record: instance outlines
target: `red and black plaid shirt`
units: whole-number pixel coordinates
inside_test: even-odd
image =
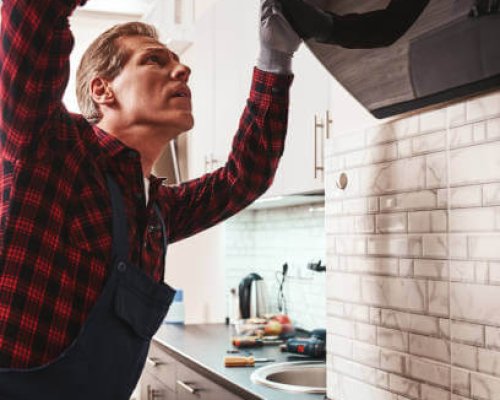
[[[255,69],[249,101],[243,113],[228,161],[225,167],[203,177],[177,186],[164,186],[159,178],[151,178],[149,206],[145,206],[143,178],[139,154],[111,136],[90,125],[82,116],[68,113],[61,100],[68,78],[68,58],[74,42],[68,24],[68,17],[83,0],[3,0],[0,57],[0,136],[1,144],[0,191],[0,367],[25,368],[41,365],[57,357],[76,337],[106,280],[111,259],[111,208],[104,172],[111,172],[121,187],[125,198],[129,228],[130,260],[156,279],[162,279],[163,265],[159,224],[151,207],[152,201],[157,201],[165,218],[169,244],[207,228],[237,212],[263,193],[270,184],[283,150],[287,119],[288,91],[292,77],[269,74]]]

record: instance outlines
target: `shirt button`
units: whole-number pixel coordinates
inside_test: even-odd
[[[159,226],[155,225],[149,225],[148,228],[148,232],[150,233],[154,233],[154,232],[159,230],[160,228]]]
[[[134,159],[138,158],[138,156],[137,152],[133,151],[129,151],[127,154],[128,157],[132,159]]]
[[[119,262],[117,266],[117,268],[119,272],[123,272],[126,271],[127,267],[126,263],[124,262]]]
[[[135,195],[136,199],[141,200],[143,199],[144,194],[140,192],[136,192]]]

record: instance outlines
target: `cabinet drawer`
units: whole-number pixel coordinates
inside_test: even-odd
[[[146,362],[145,371],[153,375],[171,390],[175,392],[175,387],[176,363],[175,359],[165,352],[165,350],[158,344],[152,341]]]
[[[141,389],[140,400],[177,400],[176,393],[170,389],[165,385],[148,372],[144,372],[141,379]]]
[[[241,398],[233,394],[221,386],[213,382],[190,369],[179,363],[177,367],[177,380],[176,382],[177,400],[241,400]]]

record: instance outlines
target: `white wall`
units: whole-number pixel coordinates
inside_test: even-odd
[[[326,222],[328,261],[327,281],[328,347],[328,397],[334,400],[396,399],[431,400],[498,400],[500,391],[500,320],[499,316],[500,212],[500,92],[489,94],[380,123],[370,128],[336,130],[327,145]],[[347,173],[349,184],[343,192],[335,184],[341,172]]]
[[[224,260],[224,228],[222,224],[182,241],[169,246],[165,271],[165,282],[177,289],[184,289],[185,320],[186,324],[201,323],[223,323],[226,315],[224,292],[225,275],[223,270]]]
[[[241,279],[251,272],[256,272],[262,276],[268,287],[271,306],[271,312],[278,312],[277,303],[278,285],[276,273],[282,271],[282,265],[286,262],[289,266],[288,276],[284,287],[288,314],[296,325],[307,329],[324,328],[326,320],[325,281],[325,273],[315,273],[306,268],[308,262],[322,260],[325,264],[325,232],[323,203],[262,210],[251,210],[245,211],[232,218],[226,223],[225,252],[224,260],[226,276],[226,284],[225,293],[228,294],[231,287],[237,289]]]

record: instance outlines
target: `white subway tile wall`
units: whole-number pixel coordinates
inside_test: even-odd
[[[383,123],[379,126],[355,132],[336,132],[326,145],[326,213],[327,279],[326,283],[328,344],[328,398],[334,400],[500,400],[500,91],[428,111]],[[343,192],[335,184],[341,172],[347,174],[350,184]]]
[[[225,246],[226,294],[233,288],[237,290],[240,280],[252,271],[262,275],[267,285],[272,312],[278,312],[278,278],[280,281],[283,263],[289,263],[288,275],[284,287],[287,312],[295,324],[305,329],[326,328],[326,274],[322,272],[313,272],[307,269],[307,263],[321,261],[322,265],[326,265],[326,253],[325,216],[323,203],[299,206],[245,211],[227,221],[225,225],[226,247]],[[346,221],[341,224],[351,223],[354,229],[363,229],[367,222],[361,217],[358,221]]]

